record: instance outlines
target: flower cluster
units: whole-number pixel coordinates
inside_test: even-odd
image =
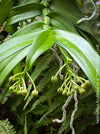
[[[15,74],[15,75],[10,77],[9,79],[9,83],[12,85],[9,87],[9,90],[13,93],[17,94],[18,95],[26,95],[27,93],[27,91],[24,77],[23,73],[19,73]]]
[[[75,90],[78,90],[80,94],[83,94],[87,91],[85,90],[88,85],[90,85],[90,84],[89,80],[83,79],[85,78],[80,77],[69,67],[67,71],[68,71],[65,76],[64,81],[61,86],[62,87],[59,87],[57,91],[59,92],[57,93],[62,93],[62,95],[66,95],[69,96],[75,92]],[[60,71],[67,65],[65,64],[61,67],[63,68],[60,68],[56,74],[56,75],[51,77],[51,82],[53,83],[58,81],[58,76],[57,78],[59,71]],[[73,80],[76,79],[76,82]]]
[[[18,73],[13,76],[12,75],[9,79],[9,82],[11,86],[10,85],[9,90],[13,93],[18,94],[16,95],[21,95],[26,96],[28,93],[28,91],[26,87],[25,79],[25,75],[22,71],[21,73]],[[26,73],[27,75],[31,81],[34,89],[33,89],[32,93],[31,91],[32,96],[38,96],[38,90],[37,92],[36,87],[31,77],[28,73],[27,71]]]

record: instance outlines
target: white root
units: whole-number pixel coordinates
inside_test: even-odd
[[[62,108],[63,114],[61,121],[60,119],[56,119],[52,120],[53,123],[58,122],[56,123],[61,123],[65,121],[66,117],[66,109],[69,103],[73,97],[73,95],[69,96]]]
[[[75,130],[73,126],[74,118],[76,113],[78,109],[78,102],[77,95],[77,91],[75,89],[74,97],[75,103],[75,107],[73,111],[71,116],[70,127],[72,131],[72,134],[75,134]],[[73,68],[73,69],[77,74],[79,70],[79,67],[73,63],[72,62]],[[77,80],[74,76],[74,81],[76,84]],[[73,89],[75,86],[76,85],[73,85]]]
[[[93,19],[96,15],[96,6],[93,0],[91,0],[91,2],[94,8],[93,14],[88,18],[83,18],[79,20],[78,20],[77,24],[79,24],[84,21],[87,21]]]
[[[74,118],[76,113],[78,109],[78,102],[77,95],[77,91],[75,91],[74,95],[75,105],[75,109],[73,111],[71,116],[70,127],[72,131],[72,134],[75,134],[75,130],[73,126]]]

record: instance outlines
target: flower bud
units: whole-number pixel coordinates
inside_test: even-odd
[[[66,95],[67,91],[65,90],[63,90],[62,95]]]
[[[23,96],[27,95],[27,90],[25,89],[21,91],[21,93]]]
[[[67,96],[70,96],[71,94],[71,92],[69,90],[67,93]]]
[[[76,91],[73,89],[72,88],[71,93],[74,93]]]
[[[17,91],[17,95],[21,95],[22,93],[22,91]]]
[[[66,87],[63,89],[67,91],[68,89],[68,87]]]
[[[80,94],[82,94],[86,93],[85,89],[81,89],[79,90]]]
[[[86,86],[85,84],[82,84],[81,87],[82,88],[84,89]]]
[[[78,84],[82,82],[81,81],[80,79],[77,79],[77,82]]]
[[[63,88],[58,88],[57,92],[60,93],[62,93],[63,92]]]
[[[13,91],[14,90],[14,86],[10,86],[12,87],[9,87],[9,91]]]
[[[58,81],[58,78],[56,76],[52,76],[51,78],[51,82],[54,83]]]
[[[74,89],[75,87],[75,90],[77,90],[79,89],[79,87],[75,85]]]
[[[15,77],[13,76],[12,75],[9,79],[9,82],[14,82],[15,81]]]
[[[38,96],[38,91],[37,90],[33,90],[32,93],[33,96]]]
[[[90,85],[90,84],[89,80],[86,80],[85,84],[86,86]]]

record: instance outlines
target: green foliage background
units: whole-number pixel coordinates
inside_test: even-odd
[[[4,30],[10,35],[9,39],[4,40],[4,37],[1,37],[0,52],[0,120],[5,120],[7,117],[14,127],[17,134],[71,134],[70,125],[70,119],[72,112],[74,108],[74,100],[71,101],[66,110],[67,111],[66,120],[61,124],[53,123],[52,120],[53,119],[62,117],[62,107],[67,98],[68,97],[57,93],[57,89],[60,87],[63,82],[61,79],[58,79],[57,83],[51,83],[51,77],[54,76],[59,69],[59,62],[57,58],[50,48],[52,47],[54,48],[63,62],[67,63],[67,56],[73,60],[77,66],[77,63],[81,68],[78,75],[86,79],[90,79],[91,85],[86,88],[86,94],[82,95],[78,94],[78,99],[79,103],[78,110],[75,116],[74,127],[77,134],[88,134],[92,133],[95,134],[100,132],[99,124],[96,124],[96,111],[97,103],[96,105],[97,98],[96,93],[100,88],[100,84],[97,83],[97,79],[100,80],[100,69],[96,69],[100,67],[100,58],[98,49],[100,45],[99,40],[99,31],[95,29],[95,25],[99,24],[99,12],[97,14],[96,18],[92,21],[91,25],[94,26],[94,33],[88,22],[84,22],[78,25],[75,23],[85,15],[82,13],[83,7],[83,0],[80,1],[76,0],[45,0],[41,2],[40,0],[18,0],[20,1],[12,0],[0,0],[0,26],[4,25]],[[23,71],[28,71],[32,79],[36,85],[36,89],[39,91],[39,95],[36,97],[32,96],[33,87],[30,79],[25,74],[24,76],[27,89],[28,92],[26,96],[20,95],[15,94],[9,91],[9,87],[11,86],[8,78]],[[6,134],[6,132],[0,126],[0,133]],[[85,14],[89,15],[93,12],[85,10]],[[66,49],[66,54],[65,58],[60,48],[60,46],[64,52]],[[63,69],[63,74],[65,77],[66,69]],[[99,10],[99,6],[96,8]],[[68,65],[71,67],[73,65]],[[4,127],[6,127],[4,122]],[[56,43],[54,47],[53,46]]]

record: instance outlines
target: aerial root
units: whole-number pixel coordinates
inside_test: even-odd
[[[60,123],[64,122],[66,118],[66,109],[69,103],[73,97],[73,93],[71,96],[69,96],[65,102],[65,103],[62,108],[63,114],[61,121],[60,119],[53,119],[52,122],[55,123],[55,122]]]

